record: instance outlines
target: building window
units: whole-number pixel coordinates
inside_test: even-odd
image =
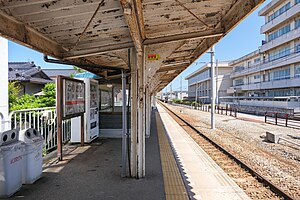
[[[242,79],[236,79],[238,80],[234,80],[235,86],[245,85],[244,84],[244,80]]]
[[[300,26],[300,18],[298,19],[296,19],[295,22],[295,29],[298,29]],[[300,0],[299,0],[299,1],[300,1]]]
[[[254,79],[260,79],[260,75],[254,75]]]
[[[300,65],[295,66],[295,70],[294,68],[295,72],[295,77],[300,77]]]
[[[234,72],[236,72],[244,70],[246,68],[243,66],[235,66],[234,68]]]
[[[280,9],[276,11],[268,17],[268,22],[269,22],[276,18],[285,12],[290,9],[291,6],[289,1],[288,3],[281,7]]]
[[[290,68],[286,68],[288,69],[284,69],[276,71],[273,72],[273,79],[271,80],[276,80],[289,79],[290,77]]]
[[[300,52],[300,42],[299,42],[295,44],[295,53],[296,53]]]
[[[268,40],[269,42],[285,34],[286,34],[291,31],[290,24],[287,25],[274,32],[270,34],[269,33]]]
[[[188,80],[189,82],[189,84],[193,84],[198,82],[202,82],[201,81],[210,77],[210,71],[209,69],[205,71],[197,75],[196,75]]]
[[[284,57],[290,55],[290,47],[286,47],[282,48],[269,54],[268,60],[271,61]]]
[[[259,63],[261,59],[260,58],[256,58],[255,60],[254,58],[254,63]]]

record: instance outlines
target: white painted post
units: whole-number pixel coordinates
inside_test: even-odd
[[[137,172],[137,178],[143,178],[145,175],[145,134],[146,136],[145,125],[146,121],[145,114],[145,104],[146,100],[145,89],[144,73],[145,73],[144,52],[138,52],[137,58],[138,75],[139,101],[138,114],[139,118],[138,125],[138,150],[137,157],[138,155]]]
[[[214,45],[211,49],[211,80],[211,129],[215,129],[215,110],[216,94],[215,77],[214,58]]]
[[[131,56],[131,93],[132,97],[131,102],[131,146],[130,150],[131,150],[130,154],[131,158],[130,161],[131,169],[131,173],[132,177],[136,177],[137,171],[137,143],[138,123],[138,109],[137,111],[138,105],[138,80],[137,59],[137,54],[134,48],[133,50],[132,48],[130,58]]]
[[[152,96],[153,100],[153,106],[155,110],[156,108],[156,94],[155,94]]]
[[[0,93],[0,113],[2,113],[3,117],[2,122],[0,119],[0,121],[3,124],[0,124],[0,131],[2,131],[10,129],[9,125],[11,124],[7,123],[5,123],[9,120],[8,117],[9,108],[8,95],[8,40],[1,37],[0,38],[0,88],[1,86]]]
[[[146,109],[145,107],[146,111],[146,138],[149,138],[150,136],[151,119],[151,97],[148,85],[146,88]]]
[[[132,176],[136,178],[143,178],[145,175],[145,133],[145,125],[146,121],[145,112],[145,95],[144,72],[144,66],[143,57],[144,57],[143,53],[137,51],[133,49],[131,59],[132,63],[131,68],[131,85],[132,89],[131,122],[131,168]]]
[[[123,69],[122,71],[122,164],[121,177],[125,177],[127,174],[127,115],[126,98],[126,75]]]

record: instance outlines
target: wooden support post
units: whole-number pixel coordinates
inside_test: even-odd
[[[235,115],[233,116],[237,117],[237,109],[235,107]]]
[[[62,81],[62,77],[60,76],[58,76],[56,82],[56,100],[57,124],[57,157],[59,161],[61,161],[63,160],[62,143],[62,108],[63,104],[62,95],[62,85],[63,85]]]
[[[138,165],[137,170],[138,168],[137,174],[137,178],[143,178],[145,175],[145,134],[146,136],[145,125],[146,121],[145,116],[145,103],[146,101],[144,75],[145,71],[144,56],[142,52],[138,52],[137,59],[138,68],[139,74],[139,80],[138,78],[139,86],[139,101],[138,114],[140,121],[139,119],[138,130],[138,141],[139,139],[138,148]]]
[[[275,123],[277,126],[277,113],[275,113]]]
[[[288,124],[288,114],[285,114],[285,120],[286,118],[285,125],[287,128]]]
[[[126,177],[127,173],[127,112],[126,107],[127,103],[126,92],[126,74],[124,70],[122,70],[122,164],[121,177]]]
[[[137,59],[137,54],[134,48],[131,51],[131,102],[131,149],[130,147],[131,153],[131,160],[130,158],[131,164],[130,162],[131,168],[131,173],[133,177],[136,177],[137,169],[137,147],[138,139],[137,135],[138,129],[138,109],[137,111],[138,105],[138,80]]]
[[[147,85],[145,95],[146,100],[145,105],[146,105],[145,108],[146,123],[145,124],[146,136],[147,138],[150,137],[150,131],[151,115],[151,96],[149,92],[149,88]]]
[[[132,48],[131,59],[132,63],[131,68],[131,80],[132,94],[131,117],[131,168],[132,176],[136,178],[143,178],[145,175],[145,126],[146,121],[145,112],[145,95],[144,72],[144,57],[143,53],[139,52]]]

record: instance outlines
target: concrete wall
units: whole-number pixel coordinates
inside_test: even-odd
[[[31,95],[35,94],[42,91],[42,88],[45,86],[41,84],[36,84],[28,82],[22,82],[21,84],[20,82],[22,90],[20,95],[28,94]]]
[[[296,109],[300,107],[300,101],[294,101],[296,102],[289,101],[291,102],[283,101],[271,101],[253,100],[240,100],[239,103],[239,105],[248,106],[268,107],[286,108],[291,109]]]

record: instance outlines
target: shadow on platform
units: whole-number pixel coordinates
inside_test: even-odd
[[[44,171],[42,178],[32,185],[24,185],[21,190],[14,195],[11,199],[27,199],[52,200],[64,199],[62,200],[87,199],[104,200],[109,199],[132,200],[156,200],[165,199],[163,178],[156,129],[155,125],[152,124],[151,129],[151,137],[146,140],[146,177],[142,179],[120,178],[121,170],[121,139],[100,139],[90,145],[74,149],[69,155],[65,156],[65,161],[48,165]]]

